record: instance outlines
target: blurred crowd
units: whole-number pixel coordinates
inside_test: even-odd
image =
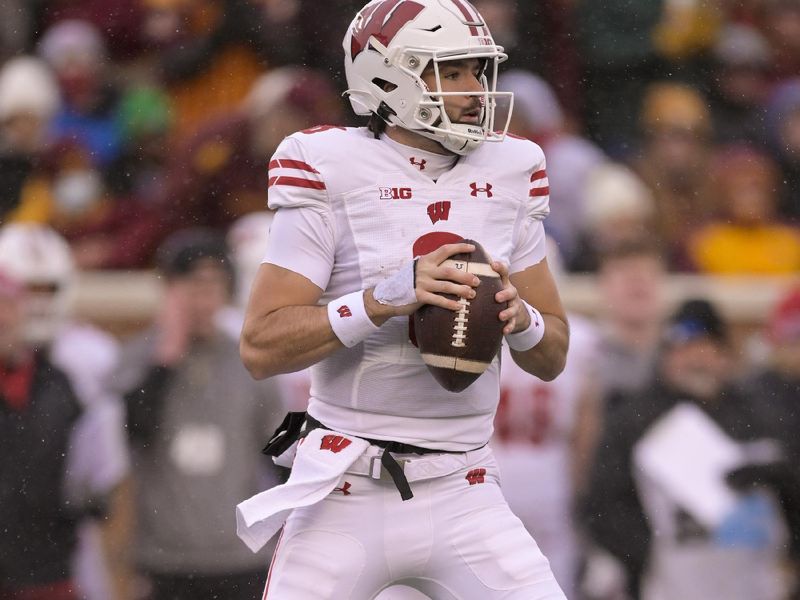
[[[47,222],[69,240],[80,268],[143,268],[153,266],[155,248],[170,233],[188,225],[206,225],[224,232],[240,215],[265,209],[265,165],[279,142],[287,133],[321,124],[357,124],[344,104],[340,38],[361,0],[326,1],[323,16],[314,0],[12,0],[3,3],[0,37],[0,222]],[[539,142],[545,148],[553,191],[549,229],[569,271],[594,271],[601,249],[619,237],[645,233],[660,241],[672,270],[712,273],[794,273],[800,266],[800,9],[793,0],[556,0],[541,3],[506,0],[476,0],[497,39],[511,55],[500,87],[517,93],[511,131]]]
[[[266,210],[268,160],[285,135],[322,124],[358,125],[343,97],[341,37],[363,0],[3,0],[0,8],[0,600],[109,600],[260,597],[271,550],[254,557],[234,535],[233,506],[286,475],[257,452],[288,409],[302,410],[309,391],[305,373],[254,383],[239,361],[237,339],[250,282],[265,250],[271,216]],[[717,308],[701,297],[669,310],[664,283],[670,273],[794,275],[800,274],[800,3],[796,0],[472,0],[510,56],[498,87],[516,93],[509,131],[544,147],[551,190],[551,262],[562,273],[595,273],[600,299],[593,319],[572,314],[572,342],[566,371],[551,384],[523,376],[506,360],[494,442],[509,502],[542,547],[568,597],[580,600],[782,600],[800,598],[800,414],[800,287],[780,300],[755,336],[760,352],[746,352]],[[77,272],[90,269],[156,269],[164,280],[164,295],[152,325],[124,341],[74,318],[69,309]]]

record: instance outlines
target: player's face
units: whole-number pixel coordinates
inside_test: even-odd
[[[482,63],[479,59],[464,59],[466,60],[447,61],[439,63],[439,73],[441,92],[464,92],[472,93],[484,91],[480,79]],[[445,110],[452,123],[477,124],[481,121],[481,96],[459,96],[443,96]],[[436,75],[432,66],[428,66],[422,74],[422,79],[431,91],[437,90]]]

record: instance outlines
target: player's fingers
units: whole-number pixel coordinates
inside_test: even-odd
[[[503,328],[503,334],[506,335],[512,334],[516,327],[516,318],[513,318],[506,322],[506,323],[504,327]]]
[[[508,284],[510,282],[509,277],[509,269],[507,264],[503,262],[499,261],[492,261],[491,263],[492,269],[500,275],[502,280],[504,284]]]
[[[462,243],[456,243],[452,244],[444,244],[429,254],[430,257],[435,260],[437,265],[439,264],[451,256],[462,253],[470,253],[474,251],[476,247],[472,244]]]
[[[452,294],[470,300],[476,296],[476,292],[473,288],[467,285],[461,285],[445,280],[435,280],[430,282],[427,287],[428,291],[442,293]]]
[[[421,291],[418,295],[419,299],[422,303],[436,306],[450,310],[457,311],[461,309],[463,304],[456,300],[451,300],[439,294],[425,291]]]
[[[433,273],[433,278],[441,280],[447,280],[463,284],[469,286],[477,287],[480,283],[480,279],[475,275],[453,267],[447,266],[441,266],[436,268]]]

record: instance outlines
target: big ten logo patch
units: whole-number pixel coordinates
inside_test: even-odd
[[[412,189],[408,187],[379,187],[380,195],[380,199],[385,200],[407,200],[413,197]]]
[[[345,318],[352,317],[352,312],[350,308],[346,305],[342,305],[337,309],[337,313],[338,313],[340,318]]]
[[[434,224],[439,221],[446,221],[449,217],[451,205],[451,201],[441,201],[428,205],[427,212],[432,224]]]
[[[465,478],[469,483],[469,485],[481,484],[485,482],[486,468],[476,468],[478,469],[473,469],[468,472]]]
[[[323,450],[328,450],[334,453],[337,453],[343,450],[351,444],[351,440],[341,435],[327,435],[322,438],[320,449]]]

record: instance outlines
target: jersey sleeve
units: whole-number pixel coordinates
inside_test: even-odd
[[[543,153],[537,145],[537,155],[535,159],[533,168],[530,170],[529,181],[529,188],[527,200],[526,211],[528,218],[534,220],[543,220],[550,213],[549,204],[549,182],[546,171],[546,161]]]
[[[525,173],[528,181],[528,194],[523,201],[524,207],[521,226],[519,227],[517,239],[510,261],[510,273],[519,272],[542,261],[546,255],[546,239],[543,221],[549,213],[549,182],[547,177],[545,157],[540,148],[536,145],[533,164]]]
[[[277,211],[271,227],[267,250],[263,262],[271,263],[304,276],[321,289],[326,290],[334,262],[335,254],[334,221],[323,176],[313,165],[313,161],[301,143],[293,137],[288,137],[282,142],[269,164],[269,207]]]
[[[272,209],[309,207],[324,211],[328,209],[328,195],[325,181],[321,173],[306,149],[295,136],[291,136],[284,139],[269,162],[268,169],[268,206]]]

